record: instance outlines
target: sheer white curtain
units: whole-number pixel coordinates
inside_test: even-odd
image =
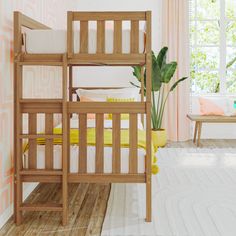
[[[189,44],[189,0],[163,0],[162,5],[162,46],[168,46],[169,49],[168,54],[168,60],[174,61],[178,61],[178,68],[174,78],[172,80],[171,84],[182,77],[189,76],[190,55]],[[167,129],[168,135],[168,139],[174,141],[182,141],[190,139],[190,124],[186,117],[190,107],[190,78],[181,83],[174,92],[170,95],[164,116],[164,122],[163,127]]]

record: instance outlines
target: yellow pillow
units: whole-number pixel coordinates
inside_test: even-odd
[[[108,97],[107,100],[107,102],[133,102],[136,100],[133,98],[116,98]],[[121,120],[128,120],[129,118],[129,114],[121,114]],[[108,114],[108,119],[112,119],[112,114]]]

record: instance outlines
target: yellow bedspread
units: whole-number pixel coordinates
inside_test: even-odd
[[[88,128],[87,131],[87,145],[94,146],[96,145],[96,134],[95,136],[96,131],[95,128]],[[129,129],[121,129],[121,147],[129,147]],[[138,130],[138,147],[146,150],[146,132],[142,130]],[[104,129],[104,146],[108,146],[108,147],[112,146],[112,130],[110,129]],[[70,132],[70,143],[73,144],[78,145],[79,143],[79,130],[77,129],[71,129]],[[155,174],[158,172],[158,167],[156,163],[156,158],[154,153],[153,151],[152,160],[152,173]],[[45,145],[45,139],[43,138],[38,138],[37,140],[37,144],[41,145]],[[62,129],[60,128],[54,128],[53,134],[60,134],[62,133]],[[62,139],[60,138],[55,138],[54,140],[54,144],[58,144],[58,145],[62,144]],[[29,147],[26,145],[25,150]]]

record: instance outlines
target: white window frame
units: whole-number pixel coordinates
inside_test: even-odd
[[[194,14],[194,18],[190,21],[195,23],[195,29],[197,29],[197,22],[214,22],[219,21],[220,25],[219,38],[219,46],[218,44],[212,45],[203,44],[201,45],[197,45],[197,33],[194,34],[194,44],[190,46],[190,47],[194,49],[202,47],[214,47],[214,48],[218,47],[219,49],[219,66],[218,71],[216,67],[216,69],[200,69],[203,71],[218,72],[219,77],[220,81],[220,92],[216,94],[219,94],[224,95],[228,94],[226,85],[227,79],[227,72],[226,68],[227,64],[227,47],[231,47],[236,48],[236,46],[232,45],[227,45],[227,22],[232,21],[236,20],[236,19],[227,19],[226,12],[226,0],[219,0],[220,6],[220,18],[218,19],[199,19],[195,16],[197,16],[198,4],[198,0],[190,0],[195,3]],[[233,69],[229,69],[227,70],[231,70]]]

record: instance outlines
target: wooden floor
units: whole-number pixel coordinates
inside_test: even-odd
[[[24,216],[24,223],[20,226],[16,227],[12,217],[0,231],[0,235],[7,235],[11,236],[20,235],[68,235],[85,236],[100,235],[110,191],[110,184],[69,184],[69,224],[65,227],[61,227],[61,213],[49,212],[50,213],[38,212],[27,212]],[[57,184],[42,184],[37,187],[26,201],[33,203],[39,202],[41,203],[50,201],[55,202],[61,201],[61,186]],[[201,140],[201,147],[208,148],[236,148],[236,140]],[[193,148],[197,147],[190,141],[185,142],[172,142],[167,144],[167,147],[186,148]]]
[[[110,184],[69,184],[69,224],[65,227],[61,227],[61,213],[51,212],[27,212],[24,216],[24,223],[16,228],[12,217],[7,223],[0,232],[0,235],[8,236],[33,235],[71,235],[81,236],[100,235],[101,230],[105,214],[110,191]],[[55,184],[42,184],[37,187],[26,201],[33,203],[38,202],[42,203],[46,201],[57,202],[61,200],[61,185]]]

